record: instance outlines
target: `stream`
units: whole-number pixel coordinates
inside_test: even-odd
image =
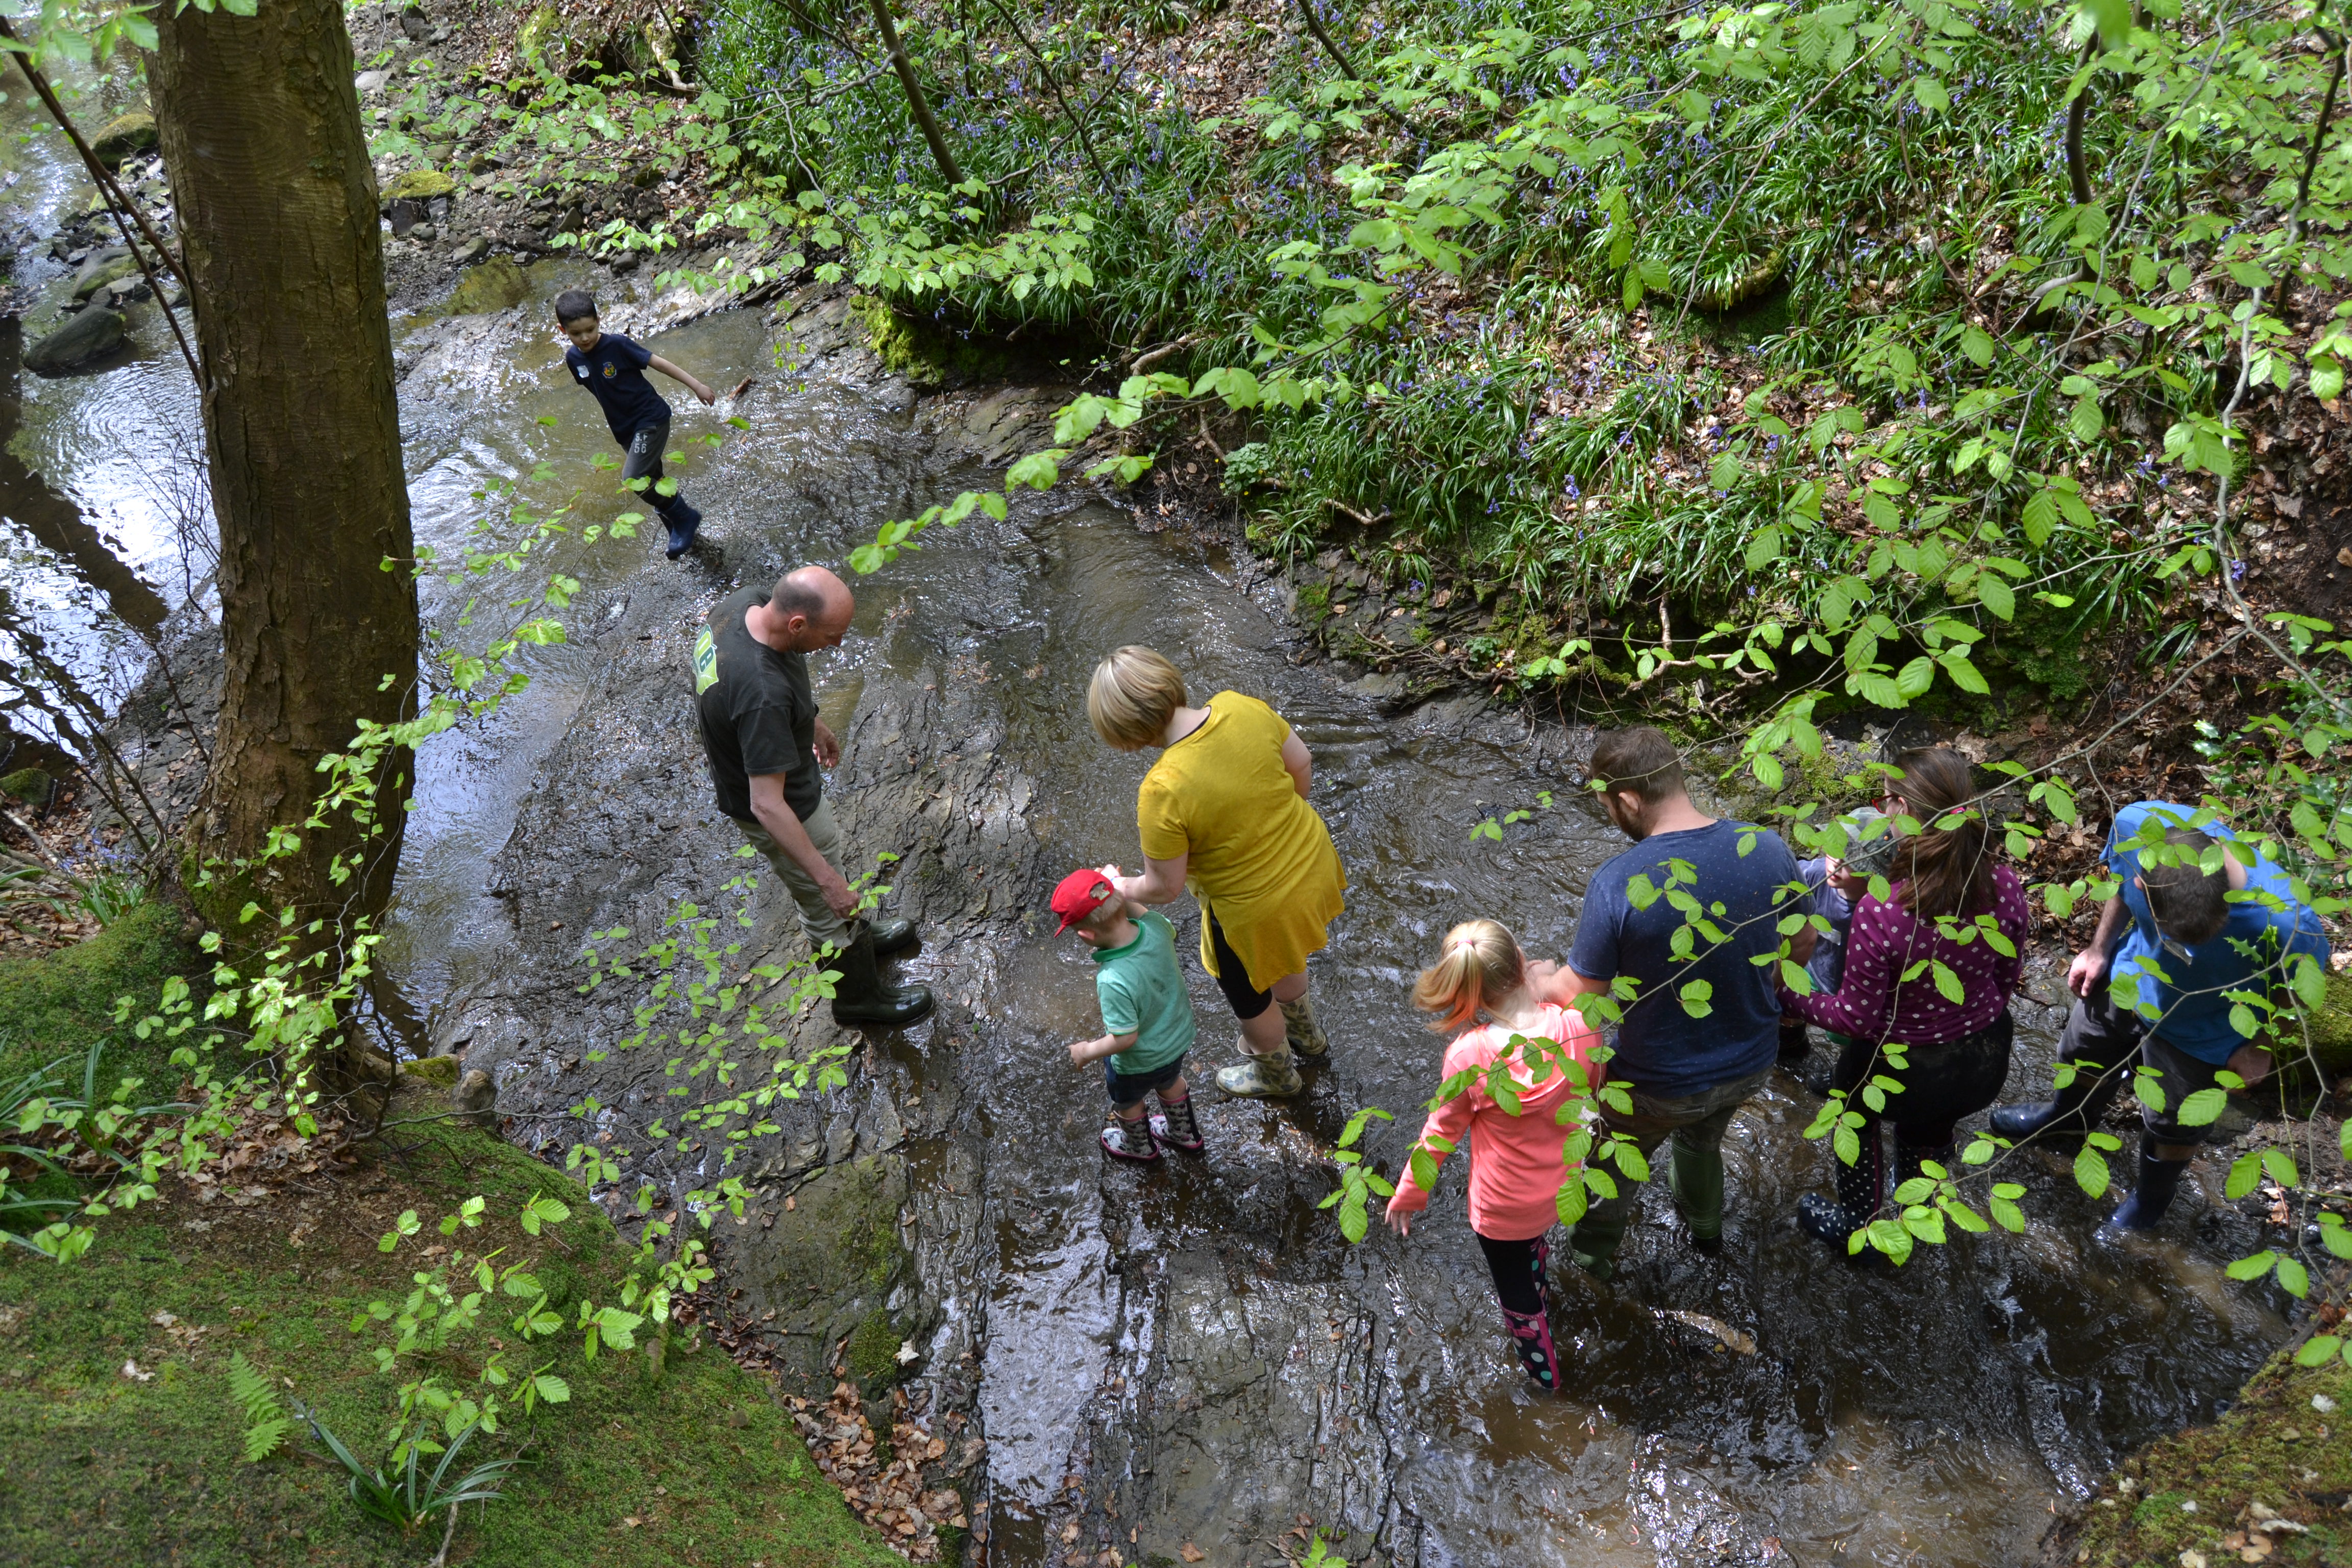
[[[846,754],[827,786],[855,853],[894,852],[892,908],[923,920],[926,945],[901,967],[941,994],[932,1020],[857,1044],[848,1087],[793,1104],[739,1162],[761,1206],[716,1228],[722,1289],[770,1328],[804,1392],[821,1392],[856,1325],[880,1320],[910,1343],[917,1403],[966,1413],[986,1451],[965,1470],[976,1563],[1276,1560],[1320,1526],[1360,1564],[2014,1563],[2124,1450],[2216,1413],[2287,1331],[2263,1297],[2223,1279],[2236,1223],[2207,1194],[2180,1205],[2160,1239],[2110,1248],[2090,1237],[2100,1213],[2054,1163],[2032,1169],[2024,1237],[1963,1237],[1898,1269],[1853,1267],[1792,1228],[1797,1194],[1828,1184],[1828,1154],[1801,1136],[1815,1102],[1784,1073],[1733,1124],[1727,1247],[1710,1261],[1680,1247],[1663,1193],[1646,1194],[1612,1285],[1556,1269],[1566,1396],[1533,1398],[1507,1348],[1453,1163],[1414,1237],[1346,1246],[1328,1212],[1332,1141],[1361,1105],[1398,1114],[1369,1144],[1392,1173],[1434,1088],[1441,1046],[1407,1005],[1409,980],[1455,920],[1498,917],[1538,955],[1566,952],[1588,874],[1622,842],[1566,790],[1590,735],[1454,698],[1398,714],[1316,657],[1286,620],[1281,576],[1181,529],[1155,533],[1075,486],[941,535],[862,584],[849,641],[811,665]],[[606,319],[721,388],[757,378],[735,403],[707,411],[678,392],[671,442],[724,433],[674,472],[707,517],[710,549],[673,566],[650,537],[563,542],[545,563],[581,580],[565,645],[530,651],[530,689],[422,755],[378,1009],[393,1038],[494,1071],[510,1138],[555,1156],[582,1135],[629,1151],[623,1186],[683,1191],[720,1174],[714,1150],[655,1144],[644,1129],[676,1106],[658,1046],[606,1056],[641,991],[579,993],[583,933],[625,925],[643,942],[682,900],[731,913],[737,835],[711,806],[689,701],[688,645],[714,599],[803,561],[838,562],[879,524],[982,481],[1050,417],[1050,390],[918,398],[864,352],[835,299],[709,315],[659,331],[671,305],[636,279],[605,283]],[[1053,935],[1045,896],[1068,868],[1137,857],[1133,796],[1147,760],[1106,750],[1087,729],[1083,687],[1097,656],[1130,641],[1170,654],[1203,696],[1228,686],[1271,700],[1315,752],[1315,795],[1349,872],[1349,907],[1311,970],[1334,1054],[1289,1103],[1201,1101],[1208,1153],[1139,1173],[1102,1158],[1100,1076],[1070,1068],[1064,1047],[1097,1027],[1087,950]],[[0,479],[9,584],[94,690],[118,700],[144,679],[160,625],[201,643],[209,549],[188,508],[194,399],[152,302],[116,361],[54,381],[14,374],[18,339],[0,332],[12,418]],[[395,313],[407,463],[419,543],[461,550],[497,479],[587,523],[623,510],[591,458],[612,448],[592,403],[565,382],[545,302],[572,274],[551,261],[527,270],[521,304],[486,314]],[[86,188],[52,137],[0,139],[29,342],[50,326],[65,275],[46,237]],[[740,963],[803,951],[787,900],[767,885],[751,900]],[[2022,998],[2010,1099],[2046,1081],[2059,1015]],[[1194,1081],[1238,1054],[1219,995],[1187,958],[1202,1028]],[[1563,801],[1491,843],[1470,828],[1549,787]],[[453,636],[468,590],[431,583],[427,618]],[[2062,959],[2029,965],[2029,991],[2060,995]],[[1753,1336],[1743,1353],[1675,1311]],[[798,1026],[802,1045],[839,1037],[821,1016]],[[1174,910],[1188,953],[1198,921],[1188,900]]]

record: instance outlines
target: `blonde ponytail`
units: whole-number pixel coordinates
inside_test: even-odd
[[[1483,1009],[1507,998],[1525,984],[1525,960],[1511,932],[1497,921],[1478,919],[1457,925],[1448,931],[1439,961],[1420,974],[1412,991],[1414,1007],[1437,1016],[1429,1026],[1435,1032],[1450,1032],[1467,1026]]]

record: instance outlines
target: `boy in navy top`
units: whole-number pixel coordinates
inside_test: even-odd
[[[625,447],[624,481],[646,479],[645,498],[663,518],[668,530],[667,558],[675,561],[693,546],[701,516],[675,489],[667,497],[659,492],[663,478],[662,453],[667,441],[672,409],[645,378],[648,366],[683,384],[707,406],[715,401],[716,392],[698,379],[625,335],[602,332],[593,297],[581,289],[561,292],[553,303],[561,329],[572,344],[565,353],[566,369],[600,403],[614,437]]]

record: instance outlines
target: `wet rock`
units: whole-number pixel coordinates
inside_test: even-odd
[[[111,309],[99,308],[85,310],[25,351],[25,368],[39,374],[53,374],[111,353],[123,343],[127,326],[123,316]]]
[[[812,1388],[828,1384],[835,1365],[846,1366],[870,1399],[885,1394],[900,1371],[893,1354],[915,1323],[893,1315],[890,1301],[908,1275],[909,1262],[898,1221],[909,1192],[904,1164],[892,1155],[872,1154],[830,1168],[793,1191],[793,1207],[772,1214],[773,1225],[749,1232],[736,1271],[763,1310],[774,1310],[771,1327],[785,1340],[788,1375],[795,1373]]]
[[[152,150],[157,144],[158,133],[154,116],[142,110],[133,110],[119,116],[103,126],[90,140],[91,150],[100,163],[111,168],[133,153]]]
[[[453,253],[452,259],[454,265],[460,267],[469,266],[486,259],[489,254],[491,245],[486,237],[477,235],[459,245]]]
[[[614,258],[610,264],[611,270],[615,274],[625,276],[634,272],[639,264],[640,258],[637,252],[630,251]]]
[[[143,276],[133,274],[114,280],[107,285],[100,300],[102,304],[118,309],[129,303],[144,301],[153,298],[153,291]]]
[[[422,203],[436,198],[449,196],[456,191],[456,183],[449,174],[432,169],[405,171],[383,187],[379,195],[388,209],[391,204],[404,199]]]
[[[425,208],[421,202],[404,197],[391,201],[386,209],[386,215],[393,235],[396,237],[405,237],[424,220]]]
[[[119,279],[139,273],[138,264],[126,249],[116,248],[100,253],[84,265],[75,280],[72,292],[73,298],[79,300],[87,300],[103,288]]]
[[[489,1073],[480,1068],[466,1070],[451,1093],[451,1103],[459,1123],[494,1131],[497,1128],[496,1085]]]
[[[483,314],[504,310],[521,302],[530,291],[529,280],[520,266],[509,257],[494,257],[470,268],[460,276],[446,308],[450,315]]]

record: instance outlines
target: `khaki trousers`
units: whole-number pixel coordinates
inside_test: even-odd
[[[766,827],[757,822],[735,819],[746,840],[761,853],[793,898],[814,950],[829,945],[838,951],[846,949],[850,940],[851,921],[836,914],[827,903],[815,879],[789,854]],[[815,810],[800,820],[811,843],[836,873],[844,874],[841,834],[826,800],[821,797]]]

